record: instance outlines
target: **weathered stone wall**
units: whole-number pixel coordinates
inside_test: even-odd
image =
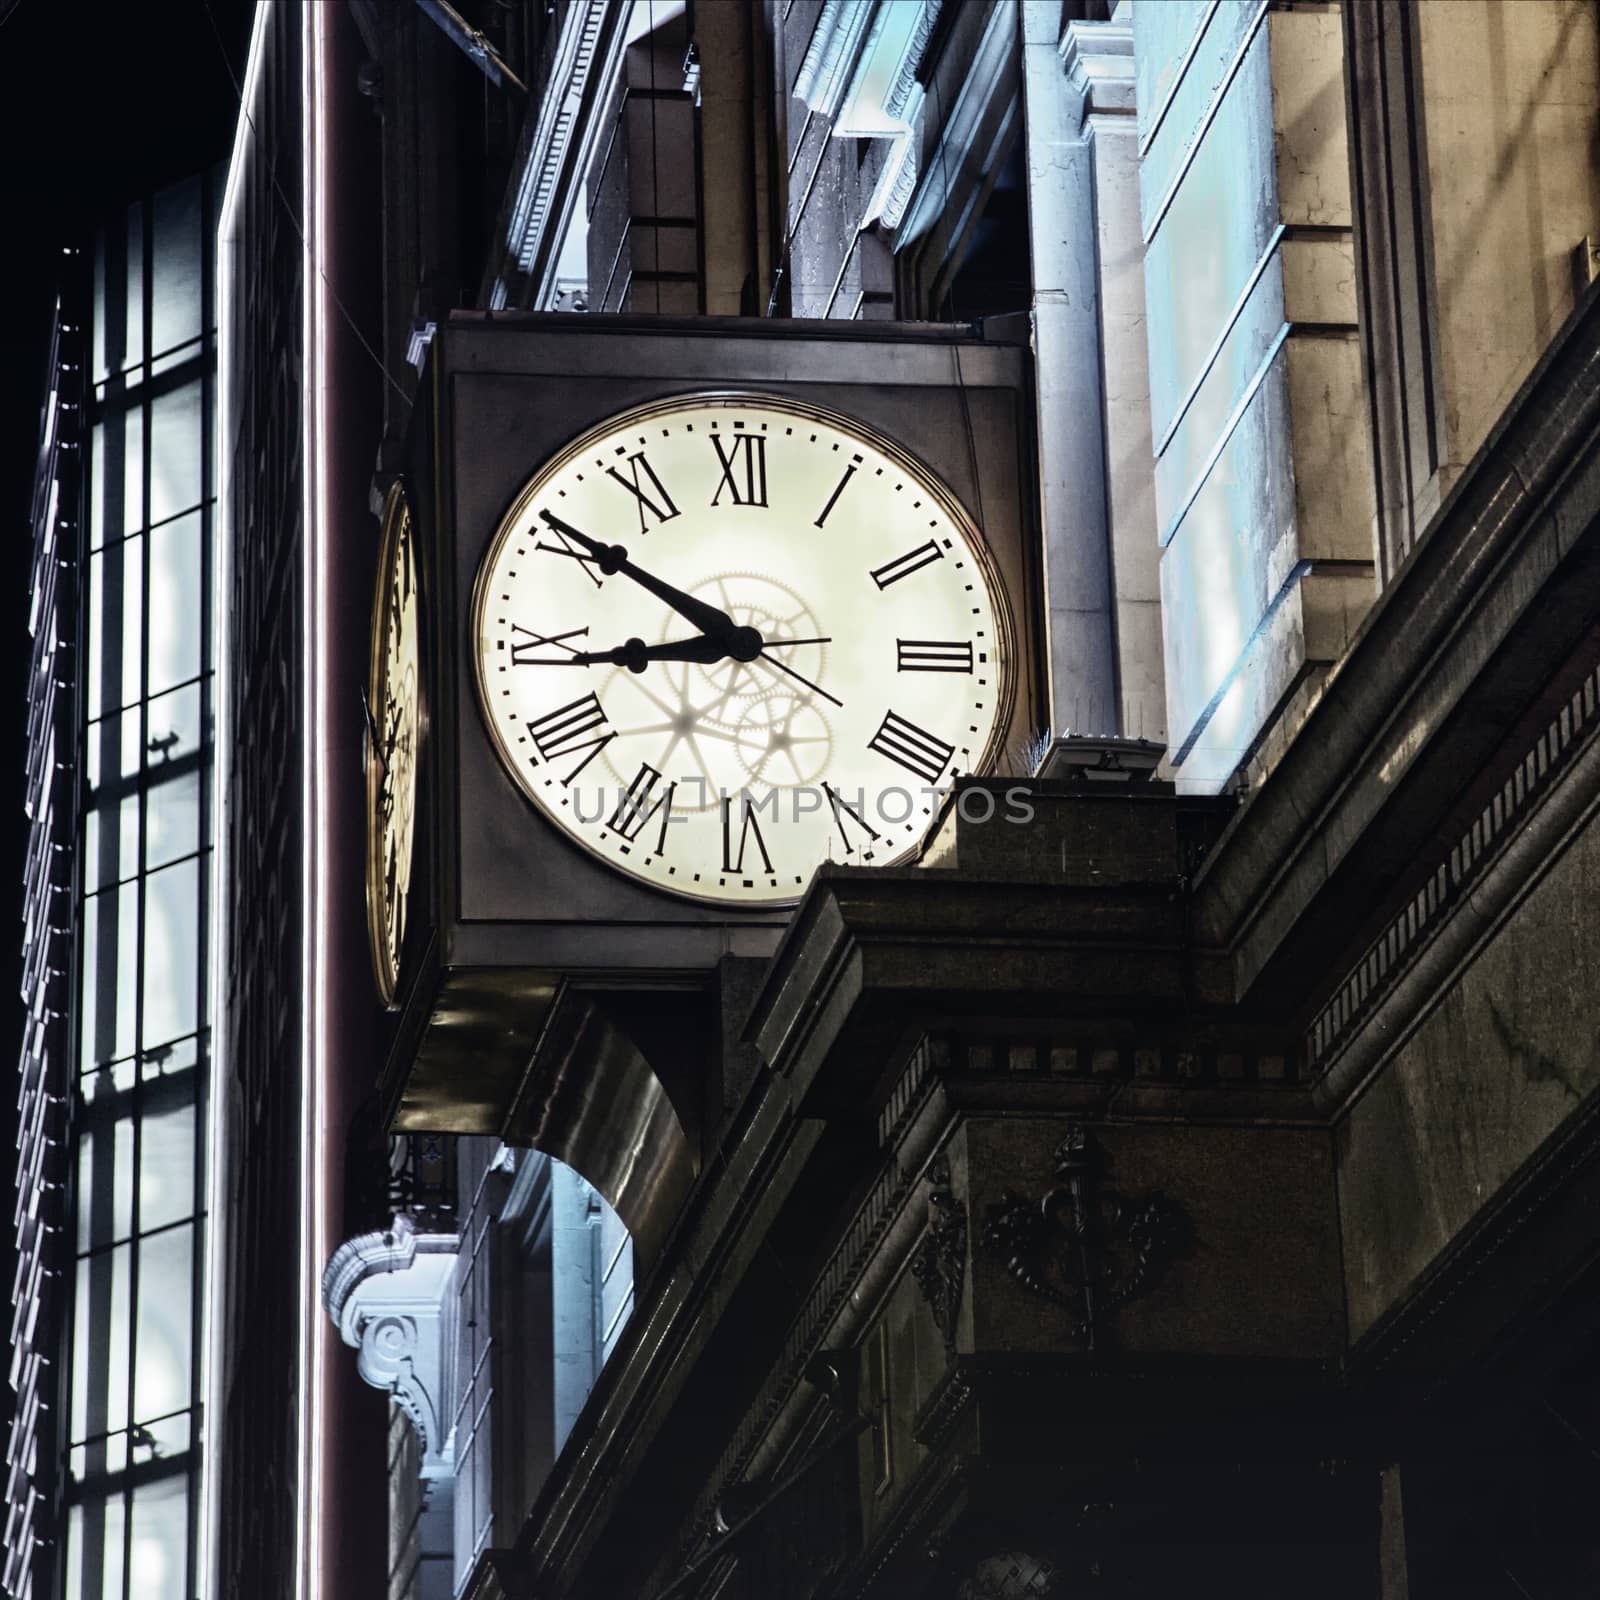
[[[1600,830],[1590,822],[1557,863],[1503,924],[1337,1126],[1338,1165],[1350,1338],[1355,1342],[1414,1287],[1421,1275],[1479,1218],[1485,1206],[1505,1199],[1505,1186],[1600,1086],[1600,1048],[1593,1028],[1593,997],[1600,988],[1600,930],[1593,913],[1593,885],[1600,880]]]
[[[1417,11],[1443,384],[1446,459],[1441,471],[1439,499],[1449,491],[1575,303],[1573,253],[1584,240],[1600,244],[1600,167],[1594,156],[1600,133],[1600,19],[1592,0],[1520,0],[1512,7],[1491,0],[1422,0]]]

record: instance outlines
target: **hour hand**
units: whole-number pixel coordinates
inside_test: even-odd
[[[639,638],[631,638],[621,646],[607,651],[578,653],[572,657],[572,664],[587,665],[609,663],[624,667],[635,673],[642,673],[650,661],[689,662],[708,665],[724,661],[730,653],[727,641],[707,636],[702,636],[694,639],[647,645]]]

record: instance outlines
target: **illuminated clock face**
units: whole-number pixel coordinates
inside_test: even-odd
[[[367,890],[369,933],[378,987],[386,1004],[395,998],[411,880],[419,731],[418,593],[410,510],[400,484],[391,489],[386,506],[372,628],[368,781],[368,847]]]
[[[952,495],[902,450],[846,417],[769,395],[695,396],[622,414],[572,444],[533,478],[507,513],[479,568],[472,624],[481,705],[504,765],[519,789],[565,833],[621,871],[667,892],[703,900],[762,907],[795,901],[821,861],[890,864],[914,849],[954,775],[988,770],[1010,708],[1013,649],[1004,600],[981,539]]]

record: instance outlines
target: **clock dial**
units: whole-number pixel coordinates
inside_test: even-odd
[[[1011,705],[1012,655],[1009,616],[982,541],[951,494],[899,448],[843,416],[768,395],[692,396],[626,413],[581,438],[537,474],[504,517],[479,570],[472,625],[481,707],[512,781],[562,830],[620,870],[666,891],[698,899],[758,906],[793,902],[820,861],[891,864],[915,848],[952,777],[990,767]]]
[[[395,999],[411,877],[419,731],[419,627],[417,577],[410,511],[401,484],[395,483],[386,502],[373,621],[369,703],[367,892],[369,935],[379,990],[386,1004]]]

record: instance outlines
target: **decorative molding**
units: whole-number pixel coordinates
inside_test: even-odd
[[[391,1394],[414,1426],[423,1455],[422,1477],[450,1474],[453,1465],[441,1407],[446,1359],[443,1310],[459,1244],[456,1234],[419,1234],[409,1216],[395,1215],[390,1229],[361,1235],[342,1244],[331,1257],[322,1276],[322,1301],[346,1344],[358,1350],[359,1373],[368,1384]]]
[[[1131,24],[1108,21],[1073,21],[1063,30],[1059,50],[1062,71],[1079,100],[1079,125],[1090,117],[1106,114],[1131,117],[1136,111],[1133,30]]]
[[[532,275],[536,260],[545,252],[554,260],[556,251],[542,251],[553,222],[552,209],[570,155],[599,52],[602,31],[611,7],[608,0],[571,0],[564,13],[550,72],[540,97],[505,226],[504,246],[508,259],[524,275]],[[490,309],[504,309],[511,303],[504,270],[493,281],[488,302]]]
[[[876,7],[871,0],[824,0],[791,93],[812,111],[833,119],[847,91],[861,42],[865,38]]]
[[[948,1157],[941,1153],[929,1167],[929,1227],[911,1259],[911,1272],[943,1338],[947,1355],[954,1355],[959,1310],[964,1289],[968,1228],[967,1207],[953,1195]]]
[[[997,4],[988,18],[958,95],[938,131],[935,148],[921,167],[921,174],[902,219],[889,226],[897,226],[896,251],[918,239],[954,209],[958,217],[965,215],[968,205],[952,207],[952,195],[962,187],[975,188],[971,169],[975,161],[981,166],[994,154],[995,141],[990,113],[996,101],[1003,100],[1013,107],[996,125],[1003,129],[1011,123],[1021,86],[1015,10],[1009,5]]]
[[[912,1427],[913,1438],[928,1451],[939,1451],[948,1440],[973,1400],[974,1389],[970,1376],[961,1365],[950,1367],[915,1417]]]
[[[1327,1073],[1441,931],[1570,768],[1575,757],[1589,745],[1600,725],[1600,666],[1587,675],[1441,862],[1353,967],[1311,1024],[1305,1043],[1309,1077]]]
[[[1084,1123],[1073,1118],[1055,1152],[1055,1184],[1036,1202],[1008,1190],[989,1210],[981,1243],[1027,1291],[1071,1312],[1073,1336],[1094,1351],[1100,1326],[1113,1311],[1145,1292],[1159,1277],[1164,1266],[1185,1248],[1190,1230],[1187,1215],[1178,1204],[1157,1191],[1134,1197],[1100,1184],[1103,1157]]]

